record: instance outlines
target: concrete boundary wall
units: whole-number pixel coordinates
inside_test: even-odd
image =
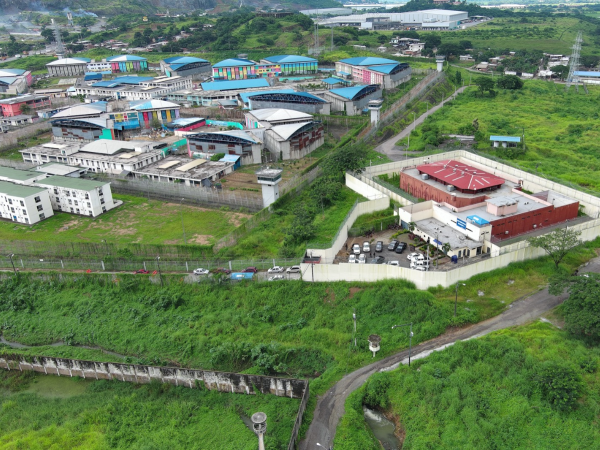
[[[0,358],[0,368],[9,370],[30,371],[51,375],[74,377],[81,377],[85,379],[95,379],[116,380],[135,383],[146,384],[154,380],[164,383],[191,388],[200,388],[199,383],[203,383],[207,389],[221,392],[254,395],[258,391],[263,394],[271,394],[282,397],[287,397],[301,400],[288,446],[288,450],[294,450],[309,395],[308,382],[305,380],[213,371],[194,369],[127,364],[48,357],[34,357],[10,354],[2,354]]]
[[[348,231],[360,215],[367,214],[388,208],[390,204],[390,198],[375,190],[352,176],[347,175],[346,180],[352,184],[352,189],[366,197],[373,195],[374,199],[363,202],[357,203],[348,216],[346,220],[341,226],[332,247],[324,249],[307,249],[306,254],[313,256],[320,256],[322,259],[322,263],[332,263],[335,257],[342,247],[348,238]],[[360,183],[364,188],[361,190]],[[306,273],[303,269],[301,273]]]

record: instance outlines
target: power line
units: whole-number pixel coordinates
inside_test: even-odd
[[[578,91],[578,80],[576,79],[574,80],[574,72],[578,69],[579,65],[579,60],[581,48],[582,38],[582,31],[579,31],[576,38],[575,43],[573,46],[573,50],[570,62],[569,72],[566,83],[566,91],[568,91],[572,83],[575,82]]]

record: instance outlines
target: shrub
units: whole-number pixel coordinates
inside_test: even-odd
[[[572,367],[562,362],[552,360],[541,363],[533,380],[539,384],[543,397],[555,408],[559,410],[566,411],[570,410],[574,408],[577,400],[582,394],[583,386],[581,377],[577,371]]]

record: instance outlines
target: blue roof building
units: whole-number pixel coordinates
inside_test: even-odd
[[[363,84],[378,84],[384,89],[392,89],[410,80],[411,74],[411,67],[406,63],[402,63],[385,58],[375,57],[354,57],[340,60],[336,64],[336,71],[340,76],[351,77],[353,81]]]
[[[287,90],[287,92],[279,91],[267,91],[251,93],[247,95],[249,109],[253,110],[271,108],[278,108],[292,110],[310,114],[320,114],[329,115],[331,112],[330,103],[324,99],[313,94],[302,92],[296,92],[292,90]]]
[[[492,143],[493,147],[500,147],[500,145],[503,147],[516,147],[521,141],[521,137],[516,136],[495,136],[493,135],[489,137]]]
[[[335,112],[340,111],[344,112],[348,115],[359,115],[367,106],[370,100],[376,100],[382,98],[382,91],[380,86],[375,84],[369,85],[360,85],[349,87],[333,89],[324,93],[324,99],[331,102],[331,111]]]
[[[235,80],[265,77],[273,77],[283,75],[291,75],[314,74],[318,72],[318,61],[313,58],[296,55],[276,55],[262,59],[259,63],[246,59],[236,58],[232,58],[221,61],[213,65],[213,78],[216,80]]]
[[[211,76],[211,65],[209,61],[200,58],[184,56],[175,56],[177,57],[166,58],[160,62],[161,70],[167,77],[182,76],[190,76],[194,79],[202,79]]]
[[[261,60],[261,64],[272,64],[281,74],[286,76],[293,75],[314,74],[318,72],[318,62],[316,59],[308,57],[296,55],[278,55],[267,57]]]
[[[147,59],[139,56],[131,55],[119,55],[106,58],[107,63],[109,63],[113,73],[134,72],[141,72],[148,71],[148,66]]]
[[[205,91],[218,91],[237,90],[266,87],[270,87],[268,81],[264,79],[241,79],[243,80],[222,81],[218,81],[203,83],[201,83],[202,89]]]

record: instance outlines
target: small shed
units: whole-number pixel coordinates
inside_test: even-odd
[[[515,136],[490,136],[490,141],[492,142],[492,146],[496,148],[501,146],[506,148],[507,147],[516,147],[521,141],[521,137]]]

